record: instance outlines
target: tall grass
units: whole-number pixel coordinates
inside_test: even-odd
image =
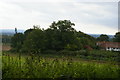
[[[3,69],[2,67],[3,73],[3,78],[88,78],[86,79],[95,78],[115,78],[119,79],[120,77],[119,78],[120,69],[118,65],[104,64],[93,63],[77,62],[79,61],[73,62],[74,61],[70,58],[66,59],[62,58],[64,59],[49,59],[38,56],[33,56],[35,55],[24,57],[16,56],[16,57],[11,56],[7,55],[9,56],[3,56],[2,60],[3,62]]]

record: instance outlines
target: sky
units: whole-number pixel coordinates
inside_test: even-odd
[[[81,31],[85,33],[96,34],[110,34],[114,35],[117,31],[118,33],[118,0],[97,0],[0,0],[0,29],[13,29],[16,27],[17,29],[21,29],[25,30],[33,27],[33,25],[40,25],[40,28],[42,28],[46,29],[50,26],[53,21],[64,20],[69,20],[74,23],[75,23],[75,26],[73,26],[77,31]]]

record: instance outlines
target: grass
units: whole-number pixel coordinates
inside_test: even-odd
[[[113,78],[118,79],[120,78],[119,76],[120,70],[119,65],[115,65],[108,63],[101,64],[101,63],[94,62],[76,61],[73,58],[69,57],[53,58],[37,56],[34,55],[30,56],[15,56],[3,55],[2,57],[3,65],[2,63],[3,69],[2,67],[3,73],[3,79],[6,78],[69,78],[85,78],[89,79],[94,78],[98,78],[102,79],[107,78]]]

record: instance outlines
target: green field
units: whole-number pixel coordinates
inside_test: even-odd
[[[59,58],[55,56],[52,57],[48,57],[51,55],[45,56],[47,57],[43,56],[33,55],[29,56],[21,55],[23,56],[15,55],[8,55],[4,53],[4,55],[2,57],[2,75],[3,79],[6,78],[88,78],[86,79],[93,78],[112,78],[119,79],[120,77],[119,78],[120,69],[119,65],[110,63],[109,62],[101,63],[98,61],[87,61],[80,59],[67,56],[62,56]]]

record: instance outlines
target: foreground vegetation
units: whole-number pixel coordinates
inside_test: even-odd
[[[37,55],[21,56],[17,55],[13,56],[7,55],[4,54],[2,58],[3,64],[2,63],[3,69],[2,73],[3,78],[118,78],[119,80],[120,76],[119,78],[120,69],[118,64],[114,65],[109,63],[102,63],[91,62],[77,61],[72,58],[68,56],[63,56],[60,58],[53,57],[55,58],[50,57],[46,57],[41,55],[42,56]]]
[[[120,60],[119,58],[120,54],[116,52],[104,51],[100,50],[99,51],[100,47],[96,45],[96,41],[109,41],[109,37],[106,36],[108,35],[102,35],[97,39],[80,31],[75,30],[72,26],[76,25],[69,20],[59,20],[58,22],[54,22],[50,25],[48,29],[42,29],[38,27],[40,26],[33,26],[33,28],[27,30],[23,33],[18,33],[16,28],[15,30],[15,34],[9,39],[3,38],[3,42],[5,43],[5,49],[2,50],[5,51],[9,50],[11,51],[9,52],[3,52],[2,60],[3,62],[2,67],[2,72],[3,78],[69,78],[88,78],[86,79],[95,78],[115,78],[119,79],[120,70],[119,65]],[[115,40],[119,42],[119,34],[117,34],[114,39]],[[6,45],[8,45],[12,47],[8,49]],[[96,62],[92,61],[95,60]],[[14,53],[16,53],[16,54],[12,54]],[[99,62],[102,61],[102,63]]]

